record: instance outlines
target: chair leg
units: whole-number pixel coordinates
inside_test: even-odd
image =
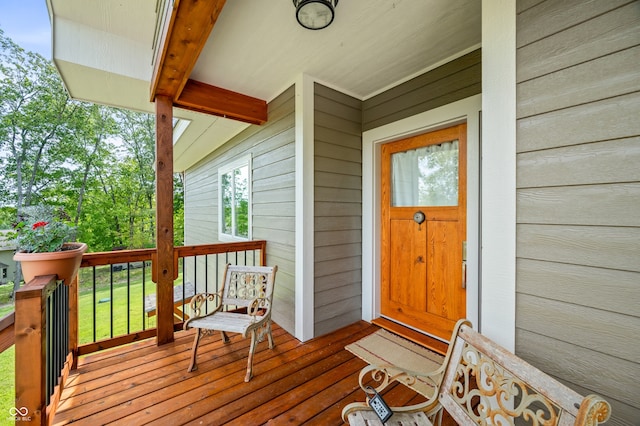
[[[272,331],[271,322],[269,321],[267,325],[267,333],[269,345],[269,349],[273,349],[274,347],[274,341],[272,335]]]
[[[256,332],[254,329],[251,333],[251,341],[250,345],[248,358],[246,375],[244,381],[249,382],[252,377],[252,368],[253,358],[257,344],[257,337]]]
[[[230,340],[226,333],[223,331],[221,331],[222,340],[225,344],[230,342]]]
[[[201,335],[200,329],[198,328],[197,327],[195,334],[191,357],[191,361],[187,371],[190,372],[197,370],[196,359],[198,346]]]

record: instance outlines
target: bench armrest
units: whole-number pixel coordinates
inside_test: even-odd
[[[424,412],[431,416],[440,411],[442,407],[438,404],[438,392],[445,370],[445,365],[431,372],[416,372],[393,365],[375,365],[371,364],[361,369],[359,376],[359,384],[366,396],[366,402],[357,402],[346,405],[342,412],[342,417],[345,422],[348,422],[347,418],[350,413],[363,410],[371,410],[369,403],[371,392],[366,389],[372,386],[378,394],[394,382],[400,383],[410,388],[418,381],[433,387],[433,392],[431,396],[423,395],[429,399],[419,404],[399,407],[390,407],[394,413],[401,413]],[[374,387],[370,379],[379,384]]]
[[[366,378],[369,374],[373,380],[380,384],[373,388],[379,393],[395,381],[408,387],[412,387],[418,380],[433,387],[435,396],[440,385],[444,371],[443,366],[431,372],[418,372],[409,370],[393,365],[375,365],[371,364],[361,369],[359,376],[359,386],[366,392],[366,388],[370,386],[370,381]]]

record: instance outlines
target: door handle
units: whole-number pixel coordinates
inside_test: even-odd
[[[462,289],[466,289],[467,282],[466,264],[466,260],[463,260],[462,263]]]
[[[467,285],[467,273],[466,269],[467,263],[466,265],[467,257],[467,241],[463,241],[462,246],[462,289],[466,289]]]

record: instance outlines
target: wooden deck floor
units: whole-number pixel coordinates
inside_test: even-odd
[[[342,425],[341,410],[348,402],[364,400],[364,395],[358,386],[358,372],[366,364],[343,347],[373,332],[379,328],[362,321],[345,328],[302,344],[278,326],[274,327],[275,349],[269,350],[266,341],[259,344],[254,360],[254,378],[248,383],[244,382],[249,339],[233,336],[229,345],[222,344],[219,334],[202,339],[198,355],[198,370],[192,373],[186,372],[193,336],[192,331],[176,333],[175,343],[157,347],[153,339],[80,359],[78,370],[71,372],[53,424],[60,425],[71,423],[92,425],[114,424],[131,425],[153,424],[162,425],[216,425],[227,424],[248,425],[277,424]],[[401,405],[414,402],[415,394],[399,385],[385,397],[390,403]]]

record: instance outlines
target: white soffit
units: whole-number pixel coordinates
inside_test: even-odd
[[[184,171],[202,159],[236,135],[249,126],[249,124],[245,123],[190,111],[174,109],[177,118],[191,121],[184,129],[182,135],[178,141],[174,144],[174,171],[179,172]]]
[[[291,1],[242,0],[233,2],[227,1],[192,74],[194,79],[270,101],[294,81],[297,76],[304,73],[330,85],[339,88],[359,99],[365,99],[382,88],[388,87],[441,61],[480,43],[481,4],[476,0],[347,0],[337,3],[335,21],[326,29],[315,31],[303,29],[295,19],[295,9]]]

